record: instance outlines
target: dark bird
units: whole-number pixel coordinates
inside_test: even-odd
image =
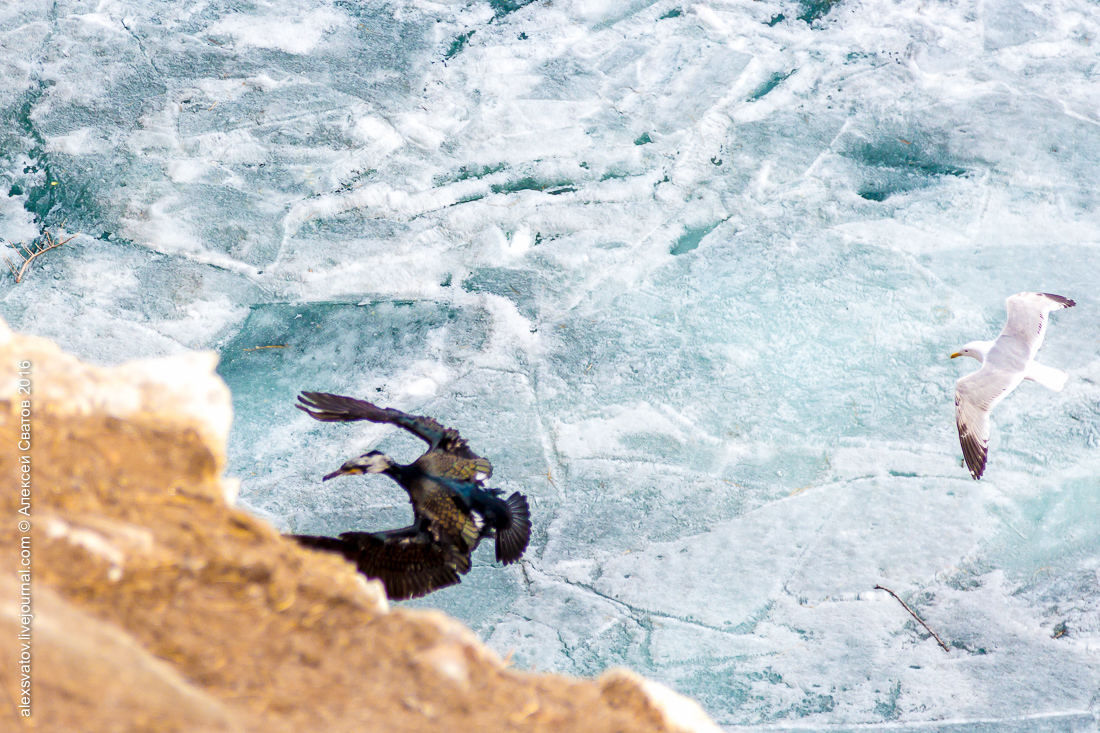
[[[1024,292],[1009,297],[1006,301],[1008,315],[1006,325],[995,341],[971,341],[950,357],[966,356],[976,359],[983,365],[980,369],[958,380],[955,399],[957,426],[964,458],[973,478],[980,479],[986,466],[990,428],[990,411],[1024,380],[1032,380],[1054,391],[1062,390],[1068,376],[1065,372],[1038,363],[1034,359],[1044,340],[1047,321],[1051,311],[1076,306],[1075,302],[1060,295]]]
[[[341,553],[355,561],[364,574],[382,579],[391,598],[398,599],[416,596],[459,582],[458,575],[470,571],[470,555],[484,537],[495,537],[496,559],[507,565],[520,559],[530,540],[530,521],[527,497],[517,492],[502,500],[500,490],[483,487],[483,481],[492,475],[492,463],[472,452],[456,430],[445,428],[432,418],[410,415],[391,408],[381,408],[362,400],[324,393],[302,392],[297,406],[317,420],[345,422],[363,420],[398,425],[428,443],[428,450],[410,465],[400,464],[381,452],[372,451],[350,460],[323,479],[366,473],[384,473],[406,490],[414,511],[414,524],[407,528],[379,533],[344,533],[340,539],[296,536],[301,543]]]
[[[423,526],[415,525],[406,528],[375,533],[359,532],[344,532],[337,538],[318,536],[292,535],[301,545],[340,554],[356,564],[359,571],[369,577],[381,580],[390,599],[399,600],[423,596],[428,593],[461,582],[458,573],[459,560],[452,557]]]

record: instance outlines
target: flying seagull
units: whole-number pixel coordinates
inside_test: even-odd
[[[995,341],[971,341],[950,357],[970,356],[983,364],[979,370],[957,380],[955,401],[957,426],[964,458],[974,480],[980,479],[985,469],[990,428],[990,411],[1026,378],[1055,391],[1061,391],[1068,377],[1066,373],[1038,363],[1033,360],[1043,341],[1050,311],[1076,306],[1073,300],[1055,294],[1026,292],[1010,296],[1006,301],[1008,316],[1006,325]]]

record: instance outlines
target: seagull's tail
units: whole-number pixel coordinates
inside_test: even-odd
[[[1058,391],[1062,390],[1068,378],[1068,373],[1038,363],[1033,360],[1028,362],[1025,372],[1024,378],[1035,381],[1051,390]]]

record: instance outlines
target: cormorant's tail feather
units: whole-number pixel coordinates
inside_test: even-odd
[[[520,559],[527,547],[530,539],[531,526],[529,509],[526,497],[516,491],[507,500],[508,513],[510,521],[508,527],[496,529],[496,559],[506,565],[514,562]]]

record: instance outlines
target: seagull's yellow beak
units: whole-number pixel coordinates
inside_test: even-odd
[[[953,359],[961,356],[961,353],[959,352],[955,352],[950,355],[950,359],[951,357]]]

